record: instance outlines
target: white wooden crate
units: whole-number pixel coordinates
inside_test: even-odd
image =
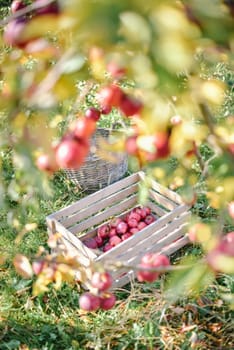
[[[186,227],[190,216],[189,207],[183,203],[180,196],[174,192],[162,186],[156,182],[152,181],[146,205],[151,208],[153,214],[157,220],[110,250],[105,252],[90,249],[83,244],[84,239],[95,236],[97,228],[114,216],[121,217],[138,205],[138,194],[139,186],[146,176],[143,172],[138,172],[123,179],[68,206],[46,217],[49,234],[53,234],[54,230],[62,235],[62,243],[71,254],[78,255],[84,266],[88,266],[91,260],[98,262],[118,261],[126,263],[132,266],[139,264],[142,257],[146,252],[156,252],[170,255],[188,243],[188,239],[186,233]],[[134,276],[134,272],[124,268],[118,269],[111,271],[114,281],[113,288],[120,287],[128,283]]]

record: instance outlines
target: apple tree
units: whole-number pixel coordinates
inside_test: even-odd
[[[79,168],[84,162],[89,150],[89,141],[101,118],[108,115],[114,110],[123,120],[124,136],[115,143],[103,145],[103,154],[110,149],[128,153],[130,171],[142,169],[146,171],[147,179],[139,196],[142,203],[147,195],[148,181],[153,178],[181,194],[185,202],[193,207],[193,214],[189,231],[190,240],[203,246],[205,258],[201,261],[185,261],[182,278],[180,270],[175,278],[202,288],[205,282],[217,272],[234,273],[234,242],[233,225],[234,211],[233,160],[234,152],[233,65],[234,43],[234,1],[208,0],[205,7],[201,0],[179,1],[160,0],[143,2],[139,0],[113,1],[97,0],[71,0],[67,1],[49,0],[14,0],[8,13],[3,15],[1,23],[1,97],[0,101],[1,115],[1,167],[4,174],[6,160],[11,163],[16,172],[7,180],[1,179],[0,188],[3,197],[1,205],[7,208],[12,225],[17,228],[21,224],[15,211],[9,210],[9,201],[16,202],[20,211],[24,211],[28,204],[37,206],[36,197],[43,191],[50,191],[48,179],[57,170],[67,168]],[[51,268],[49,258],[39,265],[34,264],[33,270],[26,257],[17,256],[14,264],[23,274],[30,275],[34,272],[38,275],[38,285],[45,286],[44,268]],[[57,271],[62,280],[72,279],[71,270],[77,269],[77,262],[60,256],[57,263]],[[80,300],[87,309],[94,310],[100,306],[100,300],[89,295]],[[210,223],[202,220],[203,210],[212,210],[214,220]],[[113,296],[108,292],[102,303],[106,309],[115,302]],[[148,257],[150,267],[164,266],[167,271],[168,264],[154,264],[154,257]],[[84,103],[92,91],[91,104]],[[56,240],[51,239],[50,246],[56,245]],[[47,283],[53,281],[48,272]],[[176,292],[182,293],[183,287]]]

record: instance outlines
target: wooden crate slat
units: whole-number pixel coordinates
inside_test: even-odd
[[[115,183],[110,185],[105,188],[98,191],[86,197],[81,199],[74,203],[56,212],[55,212],[49,216],[58,220],[63,220],[67,217],[84,208],[95,202],[97,202],[101,199],[114,193],[138,181],[139,177],[138,173],[129,176],[120,181],[116,182]]]
[[[170,255],[172,254],[183,247],[190,242],[188,237],[186,234],[185,236],[181,238],[177,241],[171,244],[170,245],[163,248],[162,251],[163,254]]]
[[[118,204],[113,207],[111,207],[100,213],[74,226],[69,229],[72,233],[77,234],[89,228],[99,224],[101,222],[105,220],[109,221],[110,216],[115,216],[119,214],[130,206],[130,207],[134,205],[137,201],[138,195],[133,195],[126,200]]]
[[[167,188],[164,187],[155,181],[153,179],[151,184],[153,189],[160,193],[166,197],[170,199],[177,204],[183,204],[183,202],[180,196],[176,193]],[[140,171],[139,173],[139,177],[144,180],[146,176],[144,172]]]
[[[54,220],[51,220],[51,222],[54,221],[55,225],[56,231],[57,232],[59,233],[74,245],[77,246],[78,255],[82,255],[82,254],[86,257],[90,258],[91,259],[95,259],[97,255],[90,249],[83,244],[78,238],[63,226],[59,222],[54,219]]]
[[[70,229],[69,228],[76,223],[77,223],[82,220],[84,220],[92,215],[96,215],[97,214],[102,210],[110,206],[111,205],[112,206],[123,200],[130,195],[134,193],[137,193],[138,185],[134,184],[129,187],[125,189],[122,190],[116,194],[112,194],[112,195],[103,199],[100,199],[98,205],[95,203],[86,208],[85,208],[79,212],[76,213],[72,216],[68,218],[63,221],[60,220],[66,228]]]
[[[153,202],[149,199],[151,198],[148,198],[148,201],[146,205],[149,207],[150,207],[150,209],[160,217],[166,214],[167,213],[169,212],[167,211],[164,209],[163,209],[155,204],[155,202]]]
[[[150,190],[149,191],[149,195],[151,199],[152,199],[158,204],[162,206],[166,209],[170,211],[178,207],[178,204],[172,203],[174,202],[169,201],[162,196],[158,193],[152,190],[152,189]]]
[[[120,288],[128,283],[132,282],[134,281],[135,275],[134,271],[130,270],[131,271],[125,272],[127,273],[123,276],[117,279],[117,281],[114,281],[112,285],[111,290],[116,290],[114,289]]]
[[[90,264],[90,258],[85,256],[83,255],[85,254],[79,254],[76,246],[70,241],[65,237],[61,237],[62,242],[64,245],[66,249],[70,256],[75,256],[82,265],[88,267]]]
[[[127,270],[122,270],[122,273],[126,273],[127,274],[119,278],[116,275],[116,281],[114,281],[111,289],[114,290],[120,288],[126,284],[131,282],[135,278],[136,272],[132,270],[129,270],[125,269]],[[166,249],[161,251],[161,253],[166,255],[168,256],[172,254],[180,249],[190,242],[187,236],[186,236],[177,241],[176,244],[170,246]]]
[[[172,244],[173,240],[180,239],[183,234],[184,236],[185,228],[185,224],[178,229],[174,231],[172,235],[169,236],[171,237],[165,237],[164,239],[160,239],[156,241],[149,246],[147,248],[143,247],[136,252],[136,254],[134,254],[126,253],[126,255],[118,258],[115,258],[116,261],[121,261],[132,266],[135,266],[140,263],[141,259],[144,254],[149,252],[158,253],[162,252],[162,250],[165,246],[165,245],[169,247],[171,243]],[[126,268],[122,268],[117,270],[112,273],[113,278],[116,279],[117,277],[118,276],[127,271],[127,269]]]
[[[183,235],[185,234],[187,224],[183,224],[178,228],[174,228],[174,230],[171,234],[164,236],[166,229],[161,230],[158,234],[154,235],[150,241],[151,244],[147,246],[146,244],[142,244],[142,247],[139,243],[136,250],[136,254],[135,255],[132,251],[130,252],[128,251],[126,255],[128,260],[127,261],[129,262],[137,256],[141,256],[145,254],[145,253],[149,251],[153,251],[157,252],[162,249],[165,245],[169,245],[170,244],[175,240],[179,238]],[[117,261],[120,258],[116,258]]]

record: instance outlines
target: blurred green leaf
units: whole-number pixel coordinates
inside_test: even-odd
[[[183,269],[172,273],[169,279],[168,283],[166,287],[166,299],[171,302],[174,302],[180,298],[188,294],[197,294],[202,291],[203,291],[207,288],[214,278],[214,274],[210,270],[205,262],[198,260],[195,256],[191,256],[183,259],[180,265],[185,268]]]

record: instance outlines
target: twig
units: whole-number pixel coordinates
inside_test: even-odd
[[[213,117],[211,113],[209,108],[208,107],[205,103],[200,103],[200,107],[202,112],[203,117],[212,135],[216,135],[216,133],[214,127],[215,122]]]
[[[64,54],[49,72],[42,82],[40,83],[34,93],[30,96],[31,103],[35,103],[38,99],[42,93],[45,94],[49,92],[54,86],[59,79],[63,71],[63,66],[67,59],[68,59],[73,56],[74,52],[75,52],[73,48],[71,48],[64,53]]]
[[[105,267],[109,269],[114,268],[128,268],[129,270],[140,271],[159,272],[164,272],[179,271],[189,269],[193,267],[193,265],[182,265],[170,266],[150,267],[144,267],[140,265],[133,266],[125,263],[119,262],[109,261],[105,261],[104,266]]]

